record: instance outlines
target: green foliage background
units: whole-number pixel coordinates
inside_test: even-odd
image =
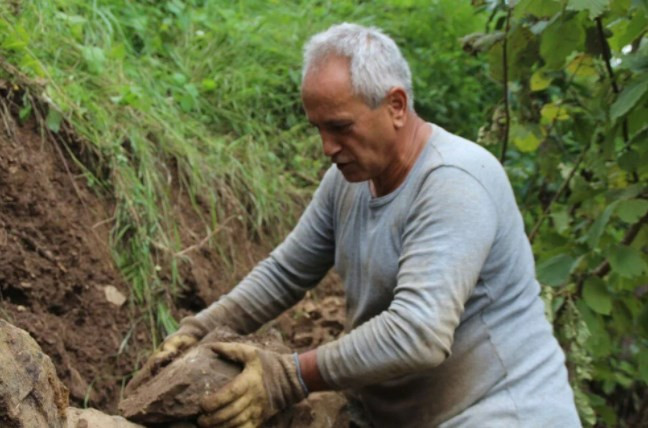
[[[204,220],[206,237],[233,216],[244,225],[247,239],[276,241],[289,229],[327,164],[320,153],[318,138],[305,121],[299,98],[301,46],[308,36],[337,22],[350,21],[381,27],[398,41],[413,70],[417,111],[425,118],[484,145],[500,156],[511,178],[533,244],[548,315],[567,354],[570,373],[584,425],[627,425],[632,416],[646,407],[648,321],[646,243],[648,145],[646,141],[648,109],[647,1],[641,0],[540,0],[459,2],[451,0],[350,1],[48,0],[0,0],[0,77],[15,83],[23,97],[22,121],[39,114],[32,101],[46,102],[48,108],[42,119],[50,131],[64,136],[71,128],[93,155],[79,161],[91,186],[117,201],[113,237],[114,259],[133,287],[133,302],[148,309],[152,334],[164,334],[176,327],[167,307],[183,281],[177,266],[182,261],[179,226],[171,208],[172,182],[180,185]],[[160,266],[170,266],[172,283],[160,280]]]
[[[646,261],[648,205],[648,72],[648,2],[625,0],[521,0],[515,3],[478,1],[474,3],[490,15],[489,32],[472,34],[464,38],[465,47],[488,62],[491,78],[501,84],[502,98],[489,124],[482,128],[479,141],[498,153],[511,177],[537,260],[537,273],[556,333],[565,351],[583,425],[623,426],[648,424],[646,389],[648,378],[648,308],[647,301],[648,265]],[[628,416],[638,411],[642,415],[633,420]]]

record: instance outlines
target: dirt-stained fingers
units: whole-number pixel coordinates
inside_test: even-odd
[[[239,401],[247,396],[249,385],[248,379],[241,372],[241,374],[217,391],[213,393],[209,394],[202,398],[200,404],[202,409],[205,413],[210,414],[215,412]],[[248,401],[251,399],[248,396]]]
[[[206,411],[204,420],[209,422],[211,424],[221,424],[233,419],[244,411],[248,407],[253,404],[250,397],[248,395],[244,395],[229,404],[210,411]]]
[[[190,347],[197,343],[197,339],[191,335],[181,334],[171,336],[166,340],[164,341],[158,354],[163,355],[167,355],[177,353]]]
[[[216,412],[205,414],[199,417],[198,422],[201,427],[239,427],[251,424],[251,426],[259,426],[263,421],[263,408],[251,401],[245,396]]]
[[[213,351],[227,359],[238,362],[246,363],[257,357],[257,348],[252,346],[239,343],[218,342],[210,345],[210,347]]]

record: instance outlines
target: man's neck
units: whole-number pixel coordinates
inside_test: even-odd
[[[405,179],[417,160],[432,132],[432,128],[424,121],[413,113],[413,116],[406,126],[402,130],[402,136],[396,143],[394,158],[384,173],[370,181],[370,186],[371,192],[374,197],[378,197],[386,195],[397,189]]]

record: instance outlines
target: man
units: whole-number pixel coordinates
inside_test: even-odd
[[[334,266],[344,281],[351,331],[342,338],[300,355],[281,355],[238,344],[218,344],[213,349],[228,358],[245,363],[245,371],[223,389],[203,400],[202,426],[256,426],[281,409],[302,400],[309,392],[328,389],[351,389],[358,395],[375,427],[427,427],[515,427],[580,426],[564,364],[564,356],[544,315],[532,254],[510,184],[500,164],[486,150],[418,117],[414,110],[410,71],[396,44],[379,30],[343,23],[314,36],[305,46],[302,97],[308,120],[319,130],[324,152],[333,163],[292,234],[228,294],[195,316],[184,319],[178,332],[168,338],[155,358],[165,358],[194,343],[210,330],[225,325],[247,334],[294,304]]]

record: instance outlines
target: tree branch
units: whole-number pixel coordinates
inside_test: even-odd
[[[541,226],[551,209],[556,200],[560,197],[567,188],[576,171],[577,171],[580,165],[583,160],[589,146],[584,147],[576,161],[574,166],[567,177],[563,181],[559,189],[554,195],[543,211],[540,217],[535,224],[532,229],[529,235],[528,239],[532,244]]]
[[[626,234],[621,242],[622,245],[630,245],[634,240],[639,233],[642,227],[648,220],[648,213],[646,213],[638,222],[634,223],[626,233]],[[604,277],[611,269],[609,260],[605,260],[598,266],[592,271],[591,275],[600,277]]]
[[[508,94],[508,56],[507,52],[508,48],[508,39],[510,28],[510,20],[512,12],[512,7],[509,7],[507,12],[506,23],[503,45],[503,89],[504,97],[505,119],[504,139],[500,157],[500,162],[504,164],[506,157],[506,153],[508,145],[510,129],[510,112]]]
[[[601,43],[607,72],[610,79],[613,91],[617,95],[621,92],[617,84],[614,71],[611,65],[611,51],[609,45],[605,36],[601,18],[597,16],[596,20],[597,30],[600,42]],[[627,120],[625,117],[622,123],[622,128],[623,138],[625,143],[629,143],[629,134]]]

